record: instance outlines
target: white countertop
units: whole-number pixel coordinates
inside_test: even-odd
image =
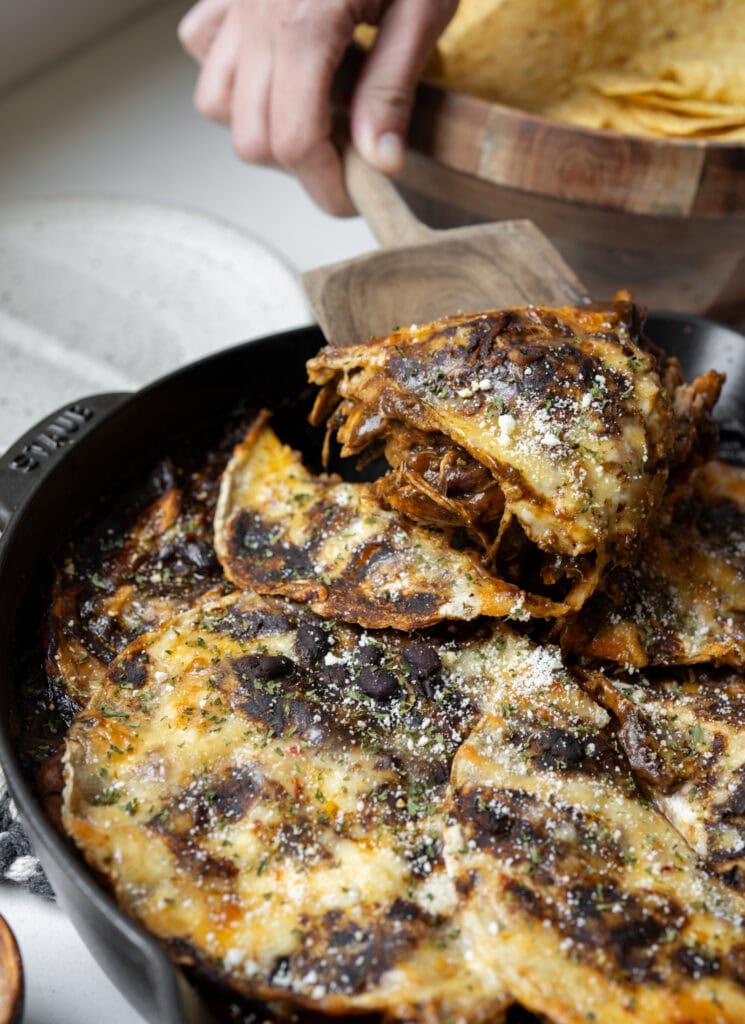
[[[244,166],[234,159],[226,132],[201,120],[190,107],[196,69],[176,44],[175,27],[185,4],[171,4],[65,60],[0,99],[0,200],[17,200],[59,194],[126,196],[189,207],[244,228],[268,244],[298,270],[357,255],[375,246],[370,232],[361,220],[337,221],[316,210],[294,180],[271,170]],[[27,980],[25,1024],[140,1024],[142,1020],[104,976],[59,908],[7,886],[0,886],[0,909],[19,938]],[[288,326],[297,323],[296,305],[288,311]],[[18,419],[17,433],[31,425]],[[29,395],[34,390],[35,380],[28,378]],[[59,403],[75,396],[59,394]],[[273,316],[271,329],[282,326]],[[254,334],[265,333],[254,323]]]

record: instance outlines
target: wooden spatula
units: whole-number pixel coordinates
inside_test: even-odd
[[[390,332],[395,326],[429,322],[443,316],[529,303],[553,305],[576,304],[588,295],[584,287],[545,236],[530,221],[516,220],[440,231],[428,228],[413,215],[391,181],[368,165],[354,150],[348,149],[344,158],[348,191],[359,212],[364,216],[383,248],[369,255],[319,268],[302,275],[309,300],[328,342],[340,346]]]

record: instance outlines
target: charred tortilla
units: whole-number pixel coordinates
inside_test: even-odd
[[[481,973],[497,972],[521,1004],[559,1024],[649,1022],[736,1024],[745,1015],[745,949],[742,900],[700,866],[697,855],[641,794],[601,710],[565,672],[558,657],[547,648],[520,651],[514,645],[504,650],[496,667],[503,680],[501,699],[493,703],[456,754],[451,771],[445,850],[447,869],[467,891],[460,919]],[[481,651],[464,649],[457,656],[463,672],[471,671],[471,657],[483,660]]]
[[[121,655],[66,738],[63,822],[91,865],[109,881],[123,906],[171,947],[249,998],[278,999],[335,1015],[377,1011],[392,1021],[492,1020],[514,1000],[559,1022],[625,1021],[632,1006],[637,1021],[737,1022],[745,1011],[741,899],[700,867],[695,854],[639,792],[609,728],[609,717],[566,672],[555,649],[538,647],[498,622],[468,638],[427,640],[324,622],[298,606],[243,593],[205,603],[137,641]]]
[[[68,548],[53,593],[48,664],[79,714],[38,778],[45,805],[127,912],[160,939],[171,955],[239,1011],[260,1005],[284,1019],[361,1016],[417,1024],[496,1024],[526,1010],[558,1024],[736,1024],[745,1019],[745,687],[739,674],[709,667],[610,676],[561,662],[561,651],[534,639],[563,633],[566,654],[651,662],[740,661],[742,472],[713,462],[690,474],[713,440],[710,414],[721,380],[714,372],[685,385],[678,366],[645,339],[636,307],[618,302],[603,308],[502,310],[455,318],[319,355],[308,366],[321,390],[313,418],[338,431],[346,455],[385,455],[392,470],[370,484],[315,475],[273,433],[264,412],[233,436],[211,468],[169,477],[116,528],[99,524],[91,543]],[[647,612],[638,579],[674,589],[675,621]]]
[[[75,710],[84,706],[93,687],[102,679],[108,665],[129,642],[189,607],[206,592],[222,593],[226,585],[212,545],[212,519],[220,474],[228,458],[211,451],[203,466],[193,473],[178,472],[169,459],[156,468],[150,488],[158,493],[136,501],[134,511],[121,517],[116,509],[81,541],[69,545],[57,568],[47,623],[47,672]]]
[[[732,886],[745,893],[745,678],[737,673],[718,678],[699,669],[682,679],[613,679],[593,674],[592,694],[619,720],[618,736],[639,784],[707,866]]]

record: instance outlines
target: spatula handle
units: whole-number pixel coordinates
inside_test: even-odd
[[[350,144],[345,150],[343,159],[347,189],[356,208],[368,223],[376,238],[384,248],[417,243],[428,240],[435,233],[415,217],[396,189],[393,181],[367,163]]]

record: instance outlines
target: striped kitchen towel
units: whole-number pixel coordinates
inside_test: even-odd
[[[30,843],[18,818],[17,811],[0,772],[0,876],[3,880],[19,885],[33,893],[53,900],[54,894],[39,862],[33,854]]]

